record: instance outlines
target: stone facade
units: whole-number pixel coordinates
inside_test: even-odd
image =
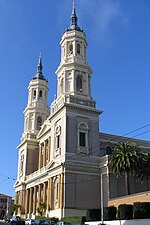
[[[100,208],[100,174],[102,174],[102,178],[104,189],[104,205],[108,205],[108,199],[124,193],[115,188],[116,182],[116,178],[111,175],[108,170],[108,157],[114,144],[124,138],[107,134],[99,133],[99,116],[103,111],[96,109],[96,103],[91,94],[91,83],[90,85],[92,71],[87,62],[86,54],[87,46],[87,42],[85,34],[77,25],[77,18],[74,6],[71,17],[71,25],[63,35],[60,43],[61,47],[61,62],[56,72],[57,80],[57,97],[51,105],[49,110],[47,105],[48,83],[42,72],[42,60],[40,55],[36,76],[30,82],[28,90],[28,103],[24,113],[24,131],[19,145],[18,176],[15,186],[15,204],[21,205],[17,213],[23,217],[34,217],[38,214],[38,210],[41,202],[45,203],[45,216],[61,218],[67,216],[84,216],[87,208]],[[145,148],[149,148],[150,144],[149,142],[136,141]]]

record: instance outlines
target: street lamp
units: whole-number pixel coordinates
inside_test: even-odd
[[[103,220],[103,208],[104,204],[103,199],[103,182],[102,178],[103,178],[101,173],[101,217],[102,225],[104,221]]]
[[[101,182],[101,224],[104,224],[104,204],[103,191],[103,174],[101,170],[101,175],[100,176],[101,180],[100,178]],[[108,163],[108,162],[104,164],[103,167],[107,167]]]

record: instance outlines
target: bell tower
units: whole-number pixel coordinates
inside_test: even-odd
[[[92,70],[87,61],[86,50],[87,52],[87,45],[88,45],[85,33],[78,25],[78,19],[76,13],[75,7],[73,2],[72,13],[70,19],[70,26],[66,30],[63,35],[60,42],[61,48],[61,59],[60,64],[56,72],[57,80],[57,97],[51,105],[51,122],[52,126],[60,127],[61,133],[60,131],[58,136],[56,131],[54,131],[56,137],[59,136],[59,146],[58,151],[56,147],[57,155],[66,154],[67,152],[75,154],[81,153],[89,155],[89,154],[93,155],[94,150],[99,148],[99,115],[103,112],[96,109],[96,103],[92,97],[91,92],[91,78]],[[93,151],[92,146],[96,146]],[[99,155],[98,151],[95,154]],[[56,126],[56,121],[58,121]],[[53,119],[55,116],[55,120]]]
[[[24,182],[25,177],[38,169],[38,165],[39,145],[37,139],[37,135],[43,123],[47,118],[49,116],[48,99],[48,82],[45,78],[42,71],[43,68],[42,63],[42,58],[40,53],[39,60],[37,67],[37,71],[35,75],[32,79],[29,84],[28,91],[28,102],[26,107],[24,111],[24,130],[22,135],[21,142],[18,147],[19,151],[18,174],[18,180]]]
[[[49,110],[47,101],[48,95],[48,82],[45,78],[42,71],[43,67],[42,64],[42,58],[40,53],[39,60],[37,67],[37,71],[36,74],[30,82],[29,84],[28,91],[28,101],[27,106],[24,111],[24,131],[22,137],[22,138],[26,137],[27,134],[32,134],[37,135],[43,123],[49,115]]]
[[[57,89],[57,97],[58,99],[64,96],[69,97],[73,102],[73,100],[77,103],[86,105],[86,104],[92,107],[95,107],[95,101],[92,99],[91,94],[91,86],[90,82],[92,71],[87,61],[86,54],[87,45],[88,45],[84,31],[79,27],[77,23],[78,19],[77,17],[75,8],[73,3],[72,13],[70,19],[70,25],[67,29],[65,33],[63,35],[60,43],[61,47],[61,61],[59,66],[56,72],[58,82],[56,83],[58,84]]]

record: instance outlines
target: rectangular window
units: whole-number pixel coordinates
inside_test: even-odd
[[[81,132],[79,134],[79,142],[80,146],[85,147],[86,147],[86,140],[85,133]]]

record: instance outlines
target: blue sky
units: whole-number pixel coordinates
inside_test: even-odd
[[[149,23],[150,19],[150,1],[148,0],[75,0],[76,9],[78,18],[78,25],[84,29],[88,40],[88,61],[93,71],[92,79],[91,83],[92,87],[92,95],[97,103],[97,108],[104,111],[100,118],[100,131],[112,134],[123,135],[138,128],[142,127],[150,123],[150,27]],[[16,179],[18,154],[16,147],[19,144],[23,129],[23,112],[27,103],[27,88],[31,78],[35,75],[40,51],[42,52],[43,64],[43,72],[49,83],[49,105],[53,101],[56,90],[56,78],[55,73],[60,61],[60,47],[59,43],[62,35],[65,30],[69,25],[72,8],[72,0],[0,0],[0,68],[1,86],[0,90],[1,102],[1,111],[0,109],[1,121],[0,138],[1,142],[0,151],[1,155],[0,170],[0,193],[8,194],[14,197],[14,192],[13,185]],[[150,140],[150,125],[146,127],[128,135],[128,137],[133,137],[137,135],[138,139]]]

